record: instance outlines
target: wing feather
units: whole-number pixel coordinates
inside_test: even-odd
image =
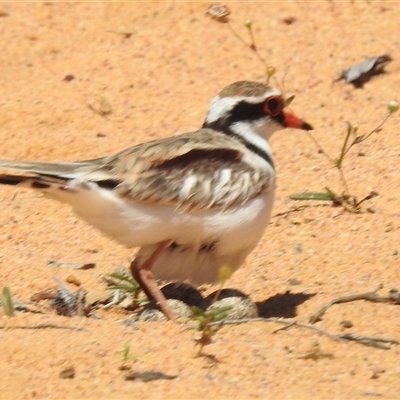
[[[2,183],[13,184],[32,178],[39,186],[41,181],[47,186],[53,183],[65,184],[70,180],[96,182],[99,186],[113,191],[117,195],[133,202],[155,203],[159,205],[171,205],[188,209],[200,209],[218,207],[224,209],[239,206],[247,200],[273,188],[274,174],[272,168],[268,168],[263,164],[258,163],[257,159],[240,141],[210,129],[202,129],[198,131],[149,142],[129,148],[111,156],[72,163],[56,163],[24,162],[0,160],[0,168],[28,173],[33,176],[2,175]]]
[[[255,165],[251,165],[244,160],[244,155],[250,151],[240,142],[233,140],[225,135],[208,129],[203,129],[190,134],[178,136],[167,141],[162,140],[148,143],[144,148],[139,147],[108,161],[107,165],[112,175],[121,177],[120,184],[115,188],[116,194],[129,200],[168,205],[190,209],[200,209],[217,207],[222,208],[228,208],[241,205],[246,201],[273,187],[273,174],[271,170],[266,168],[260,172],[254,173]]]

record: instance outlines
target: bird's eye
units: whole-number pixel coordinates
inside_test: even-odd
[[[270,96],[265,102],[264,106],[264,110],[269,116],[274,117],[280,114],[282,111],[284,107],[284,103],[283,99],[279,96]]]

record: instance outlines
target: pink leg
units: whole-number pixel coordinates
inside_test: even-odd
[[[157,303],[162,311],[169,320],[175,321],[177,319],[168,306],[164,295],[155,283],[153,277],[152,266],[157,259],[171,244],[173,240],[168,240],[159,243],[156,249],[145,261],[141,263],[136,259],[132,261],[130,268],[133,276],[142,288],[149,299],[154,299]]]

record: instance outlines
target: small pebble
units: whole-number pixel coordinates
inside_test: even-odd
[[[340,322],[340,324],[343,328],[348,329],[353,327],[353,323],[351,321],[347,320],[344,320]]]
[[[60,372],[59,377],[63,379],[73,379],[75,376],[75,369],[74,367],[70,367],[65,369]]]

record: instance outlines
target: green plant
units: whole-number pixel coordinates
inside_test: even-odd
[[[393,100],[388,103],[388,112],[380,124],[368,134],[357,136],[358,126],[348,123],[347,132],[344,139],[340,154],[337,158],[332,158],[322,147],[311,133],[307,132],[323,154],[330,160],[338,172],[343,185],[343,189],[340,194],[329,187],[325,187],[323,192],[304,192],[292,194],[290,198],[294,200],[316,200],[329,201],[336,206],[341,206],[348,211],[353,212],[360,212],[362,203],[376,196],[376,192],[372,192],[360,199],[356,196],[350,193],[343,169],[343,162],[352,147],[365,141],[374,133],[379,132],[390,117],[399,110],[399,105],[397,101]],[[253,23],[250,19],[244,20],[244,26],[247,28],[251,42],[247,42],[233,27],[230,20],[231,12],[227,6],[215,3],[208,8],[207,13],[211,18],[228,26],[233,34],[253,52],[255,53],[259,60],[266,67],[267,84],[276,71],[274,67],[269,66],[258,50],[253,29]],[[295,96],[291,96],[285,99],[286,106],[290,105]]]
[[[4,310],[5,315],[9,317],[11,317],[15,316],[15,309],[10,288],[8,287],[4,287],[2,292],[2,296],[1,303]]]
[[[244,25],[248,31],[250,42],[247,42],[234,28],[231,23],[230,18],[231,13],[230,9],[226,6],[218,3],[214,3],[208,8],[207,13],[211,18],[219,22],[227,25],[233,34],[237,38],[256,55],[260,62],[265,66],[266,70],[266,76],[267,78],[266,83],[268,84],[271,77],[275,74],[276,70],[274,66],[269,66],[268,64],[259,51],[256,43],[255,36],[253,30],[253,24],[252,20],[248,19],[244,21]]]
[[[108,288],[110,290],[119,290],[132,296],[136,304],[140,303],[139,297],[142,290],[138,282],[132,277],[131,273],[127,269],[122,271],[118,271],[111,274],[107,275],[107,278],[112,282]]]
[[[205,346],[212,343],[212,337],[218,332],[221,327],[221,325],[211,326],[211,324],[222,320],[228,315],[228,313],[232,308],[232,306],[224,306],[205,311],[198,307],[194,306],[191,308],[192,312],[192,318],[190,319],[197,321],[197,330],[201,332],[201,336],[195,338],[196,344],[200,346],[198,356],[202,355],[202,351]],[[219,268],[218,274],[220,285],[211,303],[215,303],[218,299],[224,284],[232,275],[234,271],[230,265],[225,264]]]
[[[221,321],[227,316],[232,307],[228,306],[220,307],[213,310],[209,310],[205,311],[198,307],[194,306],[192,308],[192,319],[198,322],[198,324],[196,329],[201,332],[200,336],[194,339],[199,348],[198,356],[203,355],[202,351],[203,351],[204,346],[208,345],[212,343],[212,338],[220,329],[223,325],[210,325],[211,323]]]
[[[130,344],[129,342],[125,342],[123,346],[122,350],[116,352],[116,354],[117,354],[121,355],[122,359],[122,362],[120,368],[122,370],[128,369],[128,367],[126,365],[127,361],[131,358],[130,353]]]
[[[329,160],[337,170],[343,185],[343,189],[340,195],[329,187],[325,187],[325,192],[305,192],[292,194],[290,198],[294,200],[312,200],[329,201],[336,206],[341,206],[346,210],[352,212],[360,212],[362,203],[376,196],[376,192],[372,191],[366,196],[361,199],[350,193],[349,187],[343,169],[343,163],[350,150],[355,146],[365,141],[373,134],[379,132],[387,121],[399,108],[399,103],[393,99],[387,106],[387,114],[379,124],[366,135],[357,135],[358,131],[358,126],[347,122],[347,130],[339,156],[333,159],[322,147],[311,133],[309,134],[321,151]]]

